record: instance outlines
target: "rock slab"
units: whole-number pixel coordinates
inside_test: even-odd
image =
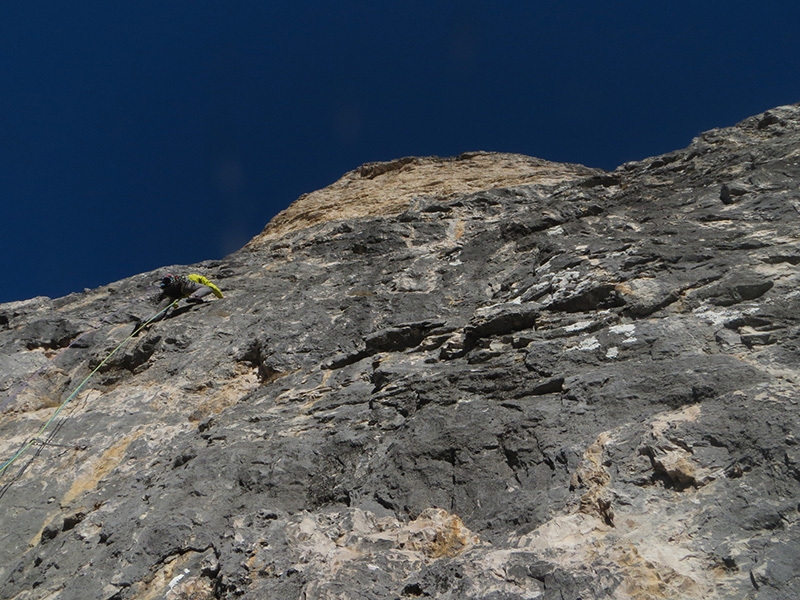
[[[0,597],[18,600],[425,598],[526,599],[795,598],[800,585],[800,369],[800,295],[796,270],[800,260],[800,106],[792,104],[700,136],[686,148],[606,172],[512,155],[474,153],[451,159],[407,159],[366,165],[294,204],[242,250],[219,261],[164,267],[170,271],[200,271],[221,286],[227,297],[184,307],[129,340],[135,321],[150,312],[155,271],[60,299],[40,298],[0,305],[0,456],[9,458],[27,443],[28,451],[3,470],[0,492]],[[97,371],[70,403],[62,404],[97,366]]]

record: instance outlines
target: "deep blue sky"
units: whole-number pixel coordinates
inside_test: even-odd
[[[783,1],[602,2],[569,0],[376,2],[163,0],[50,2],[4,2],[0,14],[0,258],[3,268],[0,302],[42,295],[56,297],[166,265],[219,258],[239,248],[299,195],[323,187],[362,163],[410,155],[452,155],[471,150],[507,151],[612,169],[622,163],[684,147],[701,131],[733,123],[774,106],[800,101],[800,3]]]

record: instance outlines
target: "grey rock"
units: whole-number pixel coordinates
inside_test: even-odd
[[[362,166],[327,188],[301,198],[244,248],[222,260],[164,267],[168,272],[201,271],[225,290],[225,298],[183,307],[132,339],[133,322],[151,314],[155,271],[58,299],[39,298],[0,306],[0,446],[5,461],[0,483],[0,597],[17,599],[354,598],[793,598],[798,585],[800,468],[800,332],[797,266],[800,262],[800,105],[776,108],[731,127],[703,133],[685,149],[622,166],[613,173],[512,155],[473,153],[451,159],[407,158]]]

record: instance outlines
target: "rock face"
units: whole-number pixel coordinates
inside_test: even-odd
[[[27,451],[4,468],[0,493],[0,597],[11,599],[359,599],[386,598],[515,599],[796,598],[800,583],[800,295],[796,268],[800,260],[800,105],[779,108],[696,138],[688,148],[606,172],[517,156],[477,153],[450,159],[407,159],[364,166],[326,189],[300,199],[245,248],[219,261],[166,270],[202,272],[223,288],[226,298],[184,307],[128,341],[135,317],[148,316],[154,272],[83,293],[0,305],[0,448],[7,459],[27,444]],[[96,367],[98,372],[75,394],[80,382]]]

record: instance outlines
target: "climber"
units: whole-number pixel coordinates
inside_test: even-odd
[[[189,303],[202,303],[205,296],[212,293],[218,298],[223,298],[223,293],[217,286],[204,276],[195,273],[186,275],[165,274],[160,283],[161,292],[152,300],[157,306],[155,315],[148,323],[152,323],[163,319],[166,315],[170,306],[174,309],[180,300],[184,299]],[[142,327],[141,320],[137,320],[133,331],[137,332]]]

